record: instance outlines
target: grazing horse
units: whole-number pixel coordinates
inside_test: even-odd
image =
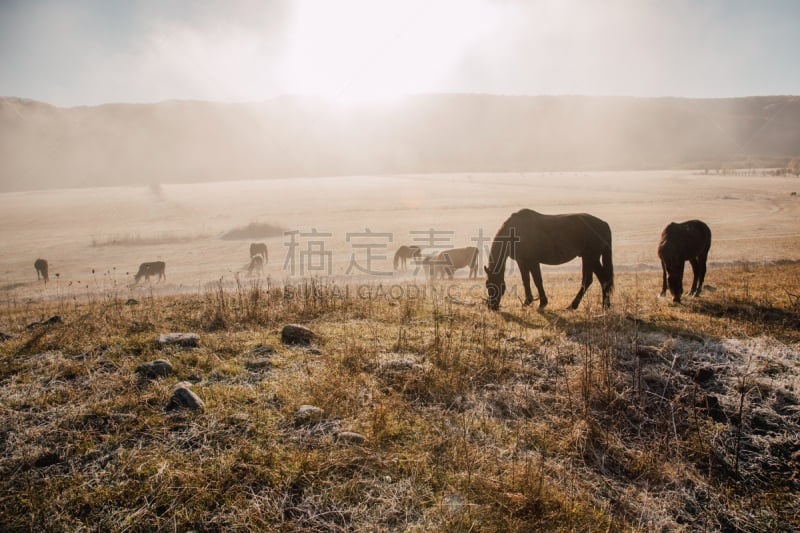
[[[452,280],[455,270],[465,267],[469,267],[469,278],[477,278],[479,251],[477,247],[465,247],[463,248],[456,248],[443,251],[433,256],[426,257],[423,262],[427,267],[429,278],[434,279],[438,276],[443,278],[445,274]]]
[[[261,254],[255,254],[251,259],[250,264],[248,268],[248,275],[252,276],[254,269],[257,273],[259,275],[263,274],[264,259]]]
[[[497,310],[506,288],[504,277],[506,261],[509,256],[516,261],[520,270],[526,298],[523,305],[530,305],[534,300],[530,286],[531,275],[538,291],[539,309],[544,308],[548,302],[542,283],[540,264],[556,265],[565,263],[576,257],[582,257],[582,281],[580,289],[570,305],[571,309],[577,309],[584,294],[592,282],[592,274],[596,275],[602,287],[604,308],[610,305],[610,293],[613,289],[613,270],[610,226],[604,221],[589,214],[574,214],[544,215],[528,209],[524,209],[511,215],[503,224],[492,242],[488,266],[484,267],[487,275],[488,307],[493,310]]]
[[[711,231],[705,223],[699,220],[691,220],[681,223],[671,223],[663,230],[658,248],[658,254],[662,267],[662,289],[661,296],[665,296],[668,285],[673,297],[673,301],[679,304],[683,291],[682,283],[685,261],[689,261],[693,271],[693,280],[690,295],[699,296],[703,284],[711,242]]]
[[[263,264],[266,264],[268,260],[268,253],[266,244],[262,243],[250,243],[250,255],[251,261],[255,256],[259,255],[263,256]]]
[[[399,247],[394,256],[394,269],[398,271],[402,265],[402,271],[406,271],[407,259],[417,259],[421,258],[421,248],[418,246],[409,246],[403,245]]]
[[[165,272],[165,263],[162,261],[158,261],[154,262],[146,262],[141,264],[138,271],[135,275],[135,282],[138,283],[141,277],[145,277],[145,281],[149,281],[149,276],[158,276],[158,281],[166,279]]]
[[[37,275],[37,280],[41,279],[45,280],[45,285],[49,279],[48,270],[48,262],[44,259],[39,258],[35,261],[34,265]]]

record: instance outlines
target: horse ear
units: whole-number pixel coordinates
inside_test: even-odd
[[[487,275],[490,273],[488,266],[484,266],[484,270]]]

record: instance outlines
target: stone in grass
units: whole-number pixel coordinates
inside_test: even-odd
[[[265,371],[271,369],[271,360],[267,358],[263,358],[250,361],[246,363],[246,368],[251,371]]]
[[[173,345],[184,347],[197,347],[201,338],[195,333],[166,333],[159,335],[157,342],[160,346]]]
[[[59,315],[55,315],[44,321],[35,322],[31,323],[26,326],[26,329],[33,329],[37,327],[58,324],[62,323],[62,319]]]
[[[255,347],[252,351],[247,354],[247,356],[253,358],[246,363],[246,368],[251,371],[263,371],[271,369],[271,360],[269,356],[274,353],[274,349],[270,346],[260,345]]]
[[[274,353],[275,351],[273,347],[268,345],[257,345],[247,354],[252,357],[266,356]]]
[[[324,410],[318,407],[309,405],[301,405],[294,414],[294,421],[296,426],[310,425],[318,423],[323,419],[325,414]]]
[[[187,383],[184,382],[175,389],[172,396],[164,409],[168,412],[180,409],[186,409],[194,411],[202,411],[205,407],[204,402],[192,391],[188,388]]]
[[[361,434],[355,432],[347,431],[341,431],[336,436],[337,440],[341,442],[350,444],[359,445],[363,444],[366,440],[365,436]]]
[[[311,330],[303,326],[296,324],[290,324],[283,327],[281,334],[281,340],[283,344],[292,345],[309,345],[315,337],[315,333]]]
[[[157,378],[169,376],[173,373],[173,368],[169,360],[159,359],[140,365],[136,370],[143,378]]]

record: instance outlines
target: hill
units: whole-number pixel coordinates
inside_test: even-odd
[[[282,97],[260,103],[232,104],[192,101],[173,101],[150,104],[111,104],[93,107],[60,108],[39,102],[14,98],[0,98],[0,191],[64,187],[182,183],[280,177],[445,172],[683,168],[720,168],[726,166],[785,166],[789,158],[800,156],[800,97],[790,96],[708,99],[561,96],[421,95],[390,103],[344,106],[302,97]]]

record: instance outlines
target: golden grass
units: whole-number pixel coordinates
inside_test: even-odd
[[[384,287],[343,287],[327,280],[307,280],[291,289],[257,282],[191,296],[147,297],[134,306],[114,297],[22,305],[8,303],[0,316],[0,331],[13,336],[0,345],[0,530],[197,531],[521,531],[788,530],[800,528],[798,468],[800,349],[799,266],[751,267],[743,265],[710,271],[706,294],[677,306],[655,296],[661,287],[658,273],[618,273],[612,309],[603,313],[595,286],[579,311],[563,311],[577,289],[578,274],[545,273],[551,307],[543,312],[518,306],[514,283],[498,314],[478,304],[473,282],[464,280],[387,293]],[[203,412],[164,411],[174,385],[187,379],[206,405]],[[303,323],[319,335],[311,348],[282,346],[279,329],[287,323]],[[153,342],[159,332],[196,331],[202,338],[196,349],[160,348]],[[176,375],[157,380],[140,380],[135,367],[158,358],[170,359]],[[324,408],[325,418],[315,425],[297,425],[292,416],[302,403]],[[339,431],[356,431],[367,438],[360,446],[336,439]],[[54,314],[60,314],[62,323],[26,328]],[[266,353],[272,364],[267,368],[247,368]]]

